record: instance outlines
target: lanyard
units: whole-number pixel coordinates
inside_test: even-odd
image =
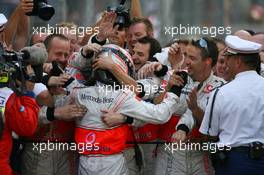
[[[212,104],[210,112],[209,120],[207,133],[209,137],[209,131],[211,128],[212,121],[213,113],[214,104],[216,96],[219,90],[219,88],[217,88],[215,92],[212,100]]]

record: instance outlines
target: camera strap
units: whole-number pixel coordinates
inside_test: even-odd
[[[209,137],[209,131],[211,128],[213,114],[213,110],[216,96],[219,90],[219,88],[216,88],[214,95],[213,94],[212,104],[209,117],[209,118],[208,128],[207,133]]]

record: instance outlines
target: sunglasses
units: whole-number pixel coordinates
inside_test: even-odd
[[[208,47],[207,41],[204,39],[203,38],[199,39],[198,41],[196,41],[199,45],[200,47],[205,49],[208,55],[210,55],[210,53]]]
[[[208,56],[210,56],[210,53],[208,47],[207,41],[204,39],[202,38],[194,42],[198,43],[199,46],[205,50]]]

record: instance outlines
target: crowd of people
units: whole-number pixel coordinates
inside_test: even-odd
[[[71,33],[68,29],[76,28],[76,24],[63,22],[58,25],[62,32],[56,33],[35,33],[29,36],[29,28],[30,16],[25,15],[33,10],[33,0],[22,0],[9,19],[0,13],[0,53],[14,53],[18,55],[25,52],[25,46],[29,51],[31,61],[25,59],[26,65],[19,64],[19,60],[8,60],[7,54],[0,56],[0,174],[7,175],[17,174],[26,175],[124,175],[148,175],[152,174],[161,175],[214,175],[261,175],[264,165],[264,33],[257,33],[251,30],[239,30],[228,36],[223,40],[218,38],[210,38],[203,36],[197,39],[175,39],[162,48],[159,42],[154,36],[153,25],[149,19],[142,16],[139,0],[132,0],[130,17],[128,25],[116,24],[117,14],[113,11],[104,12],[101,18],[94,26],[98,26],[98,33],[88,34],[81,38],[75,33]],[[6,69],[13,61],[17,63],[14,69]],[[37,77],[40,70],[42,78]]]

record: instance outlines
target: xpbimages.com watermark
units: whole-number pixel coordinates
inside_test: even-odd
[[[217,151],[221,151],[225,150],[228,151],[232,149],[230,148],[232,147],[217,143],[210,143],[206,142],[200,143],[184,142],[180,141],[176,143],[164,143],[164,147],[165,151],[169,151],[169,152],[173,153],[180,150],[181,151],[187,150],[190,151],[204,151],[212,153],[216,153]]]
[[[144,96],[147,96],[152,95],[156,93],[160,93],[165,92],[165,86],[163,85],[153,84],[149,84],[147,83],[141,86],[141,85],[136,86],[130,85],[121,85],[114,82],[113,85],[103,85],[99,87],[99,92],[102,93],[112,93],[116,91],[125,90],[129,90],[135,92],[144,93]]]
[[[99,27],[82,27],[82,26],[67,28],[69,27],[61,27],[57,24],[54,26],[48,25],[44,27],[32,27],[32,34],[39,34],[40,36],[44,35],[57,34],[69,34],[78,35],[80,37],[84,37],[85,34],[98,34],[99,32]]]
[[[60,151],[76,151],[79,153],[83,153],[87,151],[98,151],[100,148],[100,144],[98,143],[77,143],[79,144],[72,142],[73,143],[59,142],[54,142],[46,141],[48,142],[32,143],[33,148],[31,149],[34,151],[38,151],[36,152],[42,153],[45,151],[55,151],[53,150]]]
[[[189,24],[185,25],[180,24],[176,26],[166,26],[164,27],[165,33],[165,35],[170,35],[172,38],[177,36],[178,35],[208,35],[212,37],[216,37],[218,35],[229,35],[233,32],[231,31],[232,27],[230,26],[225,26],[227,27],[221,26],[213,26],[209,27],[203,26],[204,27],[196,26],[190,26]]]

